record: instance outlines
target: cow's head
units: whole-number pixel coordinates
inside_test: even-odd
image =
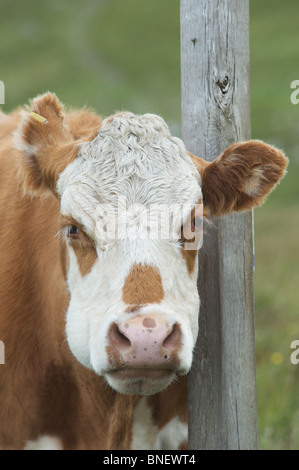
[[[68,117],[64,118],[62,106],[54,95],[46,94],[35,99],[31,104],[31,110],[47,119],[47,123],[41,123],[26,113],[17,133],[17,145],[22,154],[21,173],[26,190],[41,195],[49,192],[59,198],[61,214],[62,257],[70,298],[66,321],[67,338],[72,352],[81,363],[104,377],[113,388],[121,393],[152,394],[163,390],[179,375],[185,374],[190,370],[193,349],[198,333],[199,298],[197,288],[197,245],[189,246],[200,230],[198,207],[203,202],[206,211],[211,217],[249,209],[260,204],[284,174],[287,161],[280,151],[257,140],[233,144],[211,163],[190,155],[181,140],[170,135],[167,125],[160,117],[150,114],[139,116],[125,112],[116,114],[100,123],[95,116],[84,114],[68,122]],[[152,217],[161,207],[163,216],[151,232]],[[164,226],[173,228],[168,237],[159,230]],[[182,207],[181,218],[172,209]]]

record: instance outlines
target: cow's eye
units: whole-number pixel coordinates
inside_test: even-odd
[[[74,225],[72,225],[68,227],[67,233],[68,237],[73,238],[78,238],[80,232],[79,231],[78,227]]]

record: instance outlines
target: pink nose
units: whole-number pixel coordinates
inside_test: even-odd
[[[118,325],[114,322],[109,331],[109,346],[113,356],[120,363],[121,367],[136,368],[145,368],[149,367],[165,369],[174,369],[178,364],[178,354],[181,344],[181,331],[178,324],[169,324],[164,319],[157,315],[149,316],[137,316],[124,323]]]

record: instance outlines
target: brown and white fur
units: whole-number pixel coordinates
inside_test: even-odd
[[[34,99],[29,109],[47,119],[47,124],[38,121],[26,111],[0,117],[0,251],[0,339],[5,344],[5,364],[0,366],[0,449],[180,449],[187,448],[187,420],[186,375],[191,367],[193,350],[198,332],[197,251],[185,249],[185,239],[119,239],[102,241],[97,232],[97,207],[103,203],[115,207],[121,196],[129,204],[151,205],[196,204],[203,201],[206,213],[213,216],[248,210],[262,203],[284,174],[287,162],[282,152],[260,141],[234,143],[211,163],[188,153],[182,141],[170,135],[167,125],[160,117],[148,114],[141,116],[123,112],[104,120],[88,110],[65,112],[55,95],[48,93]]]

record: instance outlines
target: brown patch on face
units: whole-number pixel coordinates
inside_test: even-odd
[[[182,255],[184,258],[186,262],[187,268],[190,275],[193,271],[194,271],[195,263],[198,252],[195,250],[187,250],[183,249],[182,251]]]
[[[94,242],[87,235],[84,230],[83,226],[70,216],[61,216],[61,226],[64,227],[75,225],[78,228],[79,232],[78,236],[69,239],[70,244],[74,250],[77,260],[81,276],[83,277],[88,274],[91,270],[97,258],[97,254]],[[62,261],[65,266],[65,260],[62,259]]]
[[[67,279],[67,275],[69,268],[69,256],[67,248],[65,243],[63,239],[61,237],[59,243],[60,253],[60,257],[62,270],[64,278]]]
[[[143,306],[144,305],[130,305],[126,308],[125,312],[128,313],[135,313],[135,312],[140,310]]]
[[[203,236],[203,234],[198,231],[202,232],[202,228],[203,220],[200,220],[201,219],[207,216],[207,214],[204,208],[199,211],[193,208],[190,215],[190,221],[186,224],[187,228],[183,233],[183,226],[181,232],[182,251],[182,255],[186,262],[187,268],[190,275],[194,271],[195,263],[198,251],[198,249],[188,250],[185,247],[185,242],[192,243],[195,239],[195,231],[197,236]],[[195,223],[197,219],[199,219],[199,226]],[[203,205],[201,199],[197,204]],[[191,221],[191,226],[189,226]]]
[[[122,293],[122,298],[125,303],[131,305],[137,305],[149,303],[160,303],[164,297],[164,289],[163,291],[161,276],[155,267],[148,265],[143,265],[139,264],[133,266],[125,281]]]
[[[91,270],[97,258],[97,255],[95,247],[90,245],[84,245],[86,246],[82,246],[74,248],[78,263],[80,272],[82,276],[83,277],[88,274]]]

